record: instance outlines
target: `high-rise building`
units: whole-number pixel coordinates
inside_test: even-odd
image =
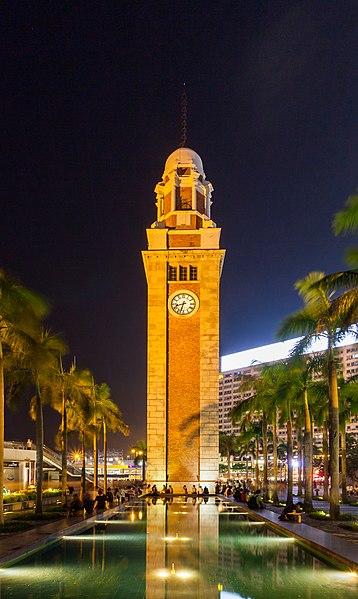
[[[218,427],[219,321],[219,287],[225,251],[219,248],[220,232],[211,218],[211,196],[213,187],[206,178],[201,159],[197,153],[187,148],[178,148],[167,158],[162,179],[155,188],[157,200],[157,219],[147,231],[148,250],[142,252],[148,288],[147,421],[147,480],[151,483],[173,485],[174,489],[181,489],[183,484],[190,485],[200,483],[212,487],[218,475]]]
[[[249,391],[240,392],[241,375],[258,375],[263,364],[270,363],[288,358],[291,351],[298,339],[292,339],[285,342],[276,343],[224,356],[221,359],[221,372],[219,376],[219,431],[231,434],[238,434],[240,426],[232,424],[229,414],[234,406],[253,394]],[[339,371],[345,380],[358,374],[358,344],[354,335],[347,337],[336,347],[335,351],[339,365]],[[352,417],[346,427],[346,433],[358,434],[358,417]],[[319,448],[322,444],[322,433],[321,428],[314,426],[314,444]],[[312,352],[321,352],[324,348],[321,342],[317,342],[312,348]],[[278,432],[279,438],[285,441],[286,437],[286,428],[280,428]]]

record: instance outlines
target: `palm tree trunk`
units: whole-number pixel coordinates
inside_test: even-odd
[[[0,407],[0,492],[0,525],[4,525],[3,502],[3,493],[2,491],[4,487],[4,405],[5,401],[4,394],[4,380],[3,359],[3,355],[2,344],[0,340]]]
[[[273,496],[272,498],[274,503],[278,503],[278,463],[277,440],[277,427],[278,411],[276,408],[275,415],[275,421],[273,427],[273,473],[274,481]]]
[[[98,448],[97,431],[98,430],[94,429],[93,436],[93,454],[94,474],[94,484],[95,490],[98,486]]]
[[[304,437],[304,507],[305,511],[311,511],[313,508],[312,500],[313,494],[313,462],[312,431],[312,424],[310,411],[309,407],[307,390],[305,390],[304,395],[305,422]]]
[[[231,454],[229,450],[227,453],[227,469],[228,473],[227,476],[229,481],[231,477],[231,466],[230,462]]]
[[[86,459],[85,452],[85,434],[83,430],[81,433],[81,457],[82,461],[81,476],[81,485],[80,498],[82,502],[85,494],[86,478],[86,462],[85,457]]]
[[[348,502],[347,488],[347,484],[346,461],[346,441],[345,424],[344,429],[341,433],[341,464],[342,486],[342,501],[346,503]]]
[[[145,453],[143,452],[142,469],[142,479],[143,483],[145,482],[146,470],[146,466]]]
[[[267,444],[268,446],[267,439],[267,421],[265,413],[263,413],[262,426],[263,448],[264,467],[263,474],[263,495],[265,499],[268,499],[268,449]]]
[[[36,394],[35,398],[36,406],[36,503],[35,514],[42,514],[43,510],[42,508],[43,466],[43,414],[41,396],[40,385],[37,378],[36,385]]]
[[[301,428],[299,425],[297,428],[297,450],[298,478],[298,489],[297,494],[301,499],[302,495],[302,433]]]
[[[255,442],[255,490],[259,489],[259,441],[258,437],[256,437]]]
[[[329,393],[329,439],[330,461],[331,488],[330,495],[330,517],[333,519],[338,519],[340,514],[340,507],[339,503],[340,497],[339,472],[339,416],[338,393],[338,389],[336,367],[331,340],[329,340],[328,357],[328,371]]]
[[[107,491],[107,430],[105,418],[103,418],[103,465],[104,485],[104,492],[106,495]]]
[[[322,433],[322,444],[324,464],[323,498],[324,502],[329,500],[329,458],[328,435],[328,424],[326,420],[323,424]]]
[[[62,411],[61,434],[61,441],[62,463],[62,497],[63,505],[66,505],[67,476],[67,420],[66,399],[64,390],[62,388]]]
[[[293,503],[293,476],[292,461],[293,457],[292,434],[292,421],[290,418],[287,422],[287,484],[288,482],[287,489],[287,496],[286,503]]]

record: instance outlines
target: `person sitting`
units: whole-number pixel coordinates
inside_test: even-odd
[[[241,492],[239,487],[236,487],[233,495],[235,501],[241,501]]]
[[[170,484],[168,488],[168,493],[171,495],[173,495],[173,488]]]
[[[209,490],[207,486],[205,486],[203,492],[204,495],[209,495]]]
[[[260,489],[259,489],[254,492],[254,493],[249,499],[247,503],[248,507],[252,509],[261,509],[265,508],[265,504],[264,504]]]
[[[76,492],[73,496],[70,506],[68,514],[68,516],[78,516],[83,515],[83,507],[81,502],[77,493]]]
[[[194,496],[195,495],[197,495],[197,490],[195,485],[193,485],[191,494]]]
[[[303,503],[298,501],[296,505],[292,502],[291,502],[286,505],[278,519],[282,521],[289,521],[301,523],[302,521]]]

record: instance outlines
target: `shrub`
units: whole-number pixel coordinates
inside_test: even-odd
[[[50,490],[44,490],[43,493],[43,497],[49,497],[58,496],[62,494],[62,493],[61,489],[52,489]]]
[[[358,534],[358,521],[354,521],[356,522],[348,522],[341,524],[339,524],[339,527],[350,531],[353,532],[357,532]]]
[[[356,516],[353,514],[346,513],[342,513],[340,516],[339,520],[344,521],[351,521],[353,522],[358,520],[357,516]]]
[[[30,523],[26,522],[19,521],[15,519],[5,523],[4,525],[0,525],[0,533],[14,533],[26,530],[28,530],[33,527]]]
[[[36,491],[32,489],[30,490],[23,490],[4,494],[3,498],[4,504],[26,501],[36,499]],[[47,490],[43,491],[43,497],[52,497],[61,495],[61,489],[53,489],[51,490]]]
[[[308,515],[310,518],[318,520],[329,520],[330,518],[329,514],[328,514],[322,510],[316,510],[309,512]]]
[[[4,504],[20,502],[27,500],[27,497],[26,492],[14,492],[6,494],[3,499],[4,503]]]
[[[13,517],[16,518],[16,521],[42,521],[55,520],[63,517],[64,515],[62,511],[52,512],[48,512],[46,511],[41,514],[37,514],[33,512],[26,512],[17,516]]]

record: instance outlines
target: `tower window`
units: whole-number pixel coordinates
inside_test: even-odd
[[[198,269],[199,268],[192,266],[189,267],[189,272],[190,280],[193,281],[197,281],[198,279]]]
[[[168,269],[168,280],[171,281],[176,281],[177,279],[177,267],[175,266],[170,266],[169,264]]]
[[[186,281],[187,279],[187,267],[185,266],[179,266],[179,280],[182,281]]]
[[[192,191],[191,187],[177,187],[176,190],[176,210],[191,210],[192,208]]]
[[[181,176],[190,175],[190,167],[178,167],[177,170],[178,175]]]

